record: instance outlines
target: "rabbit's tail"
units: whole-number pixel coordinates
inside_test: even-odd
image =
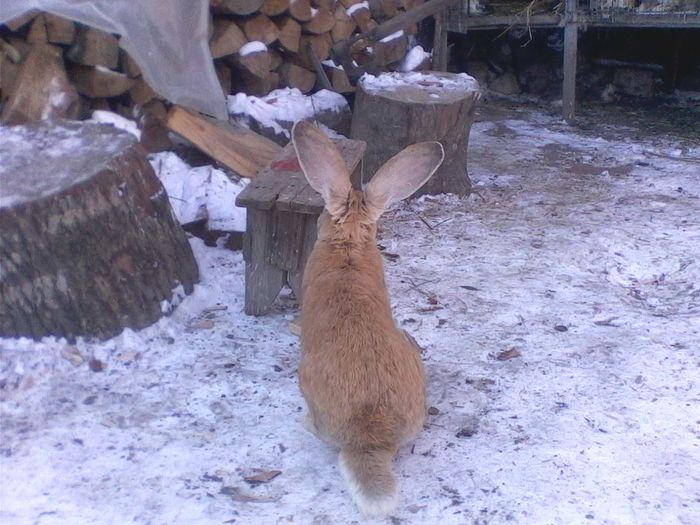
[[[340,470],[348,486],[351,497],[361,511],[369,516],[384,516],[394,510],[398,503],[398,489],[396,480],[391,468],[391,464],[395,454],[393,450],[361,450],[345,448],[341,451],[339,460]]]

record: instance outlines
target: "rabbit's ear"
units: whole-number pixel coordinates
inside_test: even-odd
[[[312,188],[321,194],[329,213],[334,216],[344,211],[351,188],[350,177],[345,163],[339,150],[319,127],[307,121],[298,121],[292,129],[292,140],[302,170]]]
[[[393,203],[407,198],[420,188],[433,174],[441,164],[444,158],[444,151],[442,145],[438,142],[423,142],[409,146],[387,161],[377,172],[365,188],[366,200],[369,206],[371,218],[376,221],[383,212]]]

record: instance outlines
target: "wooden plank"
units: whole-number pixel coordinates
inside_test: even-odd
[[[286,211],[273,210],[271,214],[271,234],[268,240],[268,244],[266,252],[268,262],[273,265],[286,271],[297,271],[300,261],[301,249],[303,242],[305,222],[305,215]]]
[[[247,215],[246,238],[244,242],[245,272],[245,287],[244,312],[249,315],[262,315],[266,313],[286,282],[286,272],[269,263],[266,259],[266,250],[270,233],[270,213],[260,210],[248,209]]]
[[[268,139],[237,124],[219,120],[202,115],[180,106],[173,106],[168,115],[166,123],[167,127],[182,136],[194,144],[202,151],[244,177],[253,178],[276,157],[281,150],[280,146]]]
[[[317,225],[318,215],[304,215],[305,221],[304,233],[299,260],[300,262],[297,270],[288,272],[287,281],[300,303],[303,301],[303,276],[306,264],[317,239]]]
[[[578,30],[578,25],[576,17],[576,6],[577,0],[566,0],[566,23],[564,31],[563,86],[562,84],[563,117],[569,123],[573,122],[575,115],[577,52]]]

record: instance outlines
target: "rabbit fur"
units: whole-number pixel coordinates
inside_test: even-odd
[[[301,329],[302,353],[299,371],[300,388],[308,406],[306,426],[320,438],[340,449],[340,470],[359,509],[368,515],[387,515],[398,504],[398,490],[391,464],[399,448],[414,437],[422,428],[425,417],[425,377],[419,349],[395,324],[385,283],[382,257],[376,245],[377,220],[388,206],[411,195],[430,178],[445,157],[442,147],[437,141],[411,145],[383,165],[362,192],[352,188],[348,171],[340,153],[324,132],[310,122],[298,122],[293,129],[292,138],[301,167],[310,185],[322,195],[326,207],[319,218],[317,240],[306,266],[303,279]]]

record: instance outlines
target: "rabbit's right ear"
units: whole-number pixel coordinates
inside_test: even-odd
[[[292,129],[292,139],[299,163],[311,187],[320,193],[331,216],[335,216],[344,212],[351,188],[350,177],[345,163],[338,149],[320,128],[308,121],[298,121]]]
[[[444,159],[444,150],[440,142],[421,142],[407,147],[386,162],[376,173],[364,189],[369,207],[370,217],[374,222],[393,203],[407,198],[420,188],[434,173],[439,167]]]

